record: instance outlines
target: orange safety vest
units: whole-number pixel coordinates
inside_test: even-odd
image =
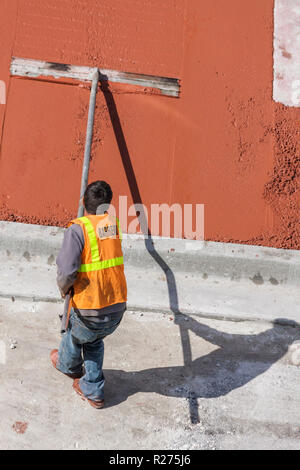
[[[127,302],[127,286],[124,271],[123,256],[121,244],[122,236],[119,220],[106,213],[102,215],[90,215],[73,220],[67,225],[77,224],[82,227],[85,242],[81,260],[81,265],[78,271],[77,277],[73,286],[74,290],[74,294],[72,300],[72,306],[79,309],[98,309],[118,303]]]

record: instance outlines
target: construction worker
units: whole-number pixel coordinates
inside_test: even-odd
[[[104,352],[103,338],[114,332],[119,325],[126,309],[127,287],[124,272],[123,257],[121,245],[121,231],[118,219],[108,214],[107,210],[112,200],[112,191],[109,185],[103,181],[96,181],[87,187],[83,199],[86,216],[71,221],[64,235],[63,243],[57,259],[58,274],[57,281],[62,297],[70,294],[70,305],[66,331],[62,336],[59,348],[51,351],[51,361],[55,368],[74,379],[73,388],[82,398],[87,400],[94,408],[102,408],[104,404],[104,385],[105,381],[102,369]]]

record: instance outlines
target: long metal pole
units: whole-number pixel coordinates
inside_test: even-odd
[[[99,69],[97,68],[93,74],[92,85],[90,96],[89,109],[88,117],[86,138],[84,158],[83,164],[81,184],[80,197],[78,213],[78,217],[82,217],[84,214],[83,198],[88,182],[89,171],[91,150],[93,133],[94,119],[96,102],[96,98],[99,80]]]

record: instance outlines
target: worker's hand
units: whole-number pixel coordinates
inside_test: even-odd
[[[74,294],[74,292],[73,285],[65,294],[62,290],[61,292],[61,296],[64,300],[67,294],[68,295],[73,296]]]
[[[61,296],[64,300],[66,296],[69,292],[69,291],[65,293],[65,292],[60,289]]]

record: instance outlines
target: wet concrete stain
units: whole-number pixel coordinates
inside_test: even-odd
[[[260,273],[258,273],[252,278],[249,279],[252,280],[255,284],[260,285],[264,284],[264,280]]]
[[[50,255],[47,261],[48,265],[52,265],[55,264],[55,258],[53,254],[51,255]]]
[[[27,250],[26,252],[24,252],[23,256],[29,263],[31,260],[31,256],[29,252]]]
[[[270,279],[269,280],[272,285],[278,285],[279,283],[279,282],[276,278],[270,277]]]

